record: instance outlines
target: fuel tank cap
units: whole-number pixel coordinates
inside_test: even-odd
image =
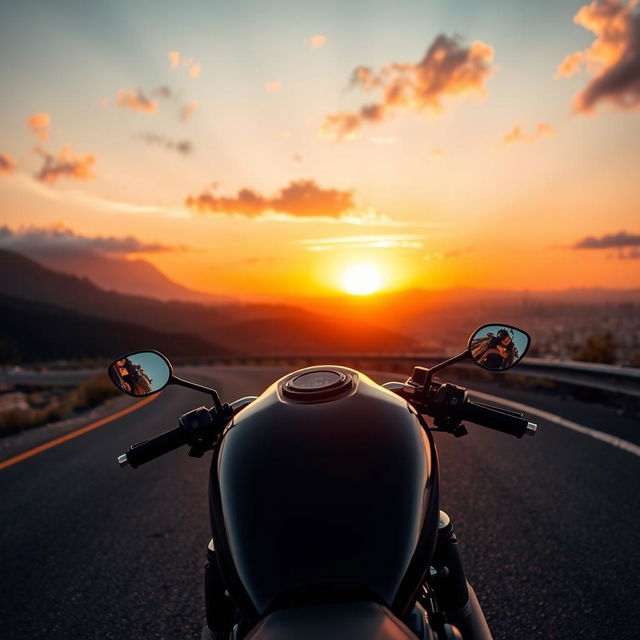
[[[330,368],[324,368],[298,372],[293,374],[283,382],[282,389],[283,394],[288,397],[311,402],[328,399],[339,395],[353,387],[353,377],[345,372]]]

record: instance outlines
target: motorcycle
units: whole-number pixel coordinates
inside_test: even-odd
[[[123,392],[138,397],[157,393],[171,383],[210,394],[214,406],[196,408],[180,417],[176,428],[132,446],[118,458],[119,465],[136,468],[185,444],[194,458],[212,452],[209,500],[212,535],[204,571],[206,620],[201,640],[376,639],[489,640],[491,633],[473,588],[466,579],[451,518],[440,509],[438,459],[433,432],[445,432],[459,438],[468,432],[463,420],[518,437],[535,434],[537,427],[517,412],[471,401],[466,388],[434,379],[434,374],[467,358],[489,371],[505,371],[526,356],[531,336],[516,327],[491,323],[473,332],[465,352],[429,368],[416,366],[409,380],[378,385],[360,371],[337,365],[312,366],[288,373],[261,393],[224,404],[215,390],[174,376],[170,361],[157,351],[141,351],[117,358],[109,368],[110,378]],[[122,376],[134,370],[146,385],[131,385]]]

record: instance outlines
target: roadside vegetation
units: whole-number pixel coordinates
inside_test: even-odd
[[[106,375],[100,374],[89,378],[73,389],[57,394],[50,392],[38,392],[27,394],[26,398],[30,408],[13,408],[0,412],[0,437],[16,433],[27,429],[70,417],[79,412],[96,406],[119,393]]]

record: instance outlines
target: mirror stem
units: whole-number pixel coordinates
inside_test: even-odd
[[[212,396],[213,401],[216,412],[221,412],[223,408],[218,393],[213,389],[185,380],[184,380],[172,375],[168,383],[170,383],[206,393]]]
[[[425,389],[428,390],[434,373],[444,368],[452,365],[462,360],[467,359],[471,357],[471,354],[468,350],[451,358],[428,369],[425,382]]]

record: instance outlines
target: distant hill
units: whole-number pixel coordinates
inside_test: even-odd
[[[141,325],[163,333],[191,334],[209,343],[225,345],[230,351],[241,353],[273,353],[273,351],[327,353],[339,351],[400,351],[409,349],[413,341],[402,334],[374,327],[366,317],[350,322],[285,305],[246,305],[208,306],[187,302],[164,302],[147,297],[127,295],[101,289],[88,280],[48,269],[26,257],[11,251],[0,250],[0,294],[51,305],[96,318]]]
[[[103,357],[109,359],[138,349],[151,348],[169,353],[173,356],[192,356],[228,354],[228,350],[193,336],[162,333],[131,323],[106,320],[79,314],[50,304],[34,302],[0,294],[0,362],[26,362]]]
[[[151,263],[142,259],[129,260],[104,256],[87,252],[78,251],[68,252],[62,253],[41,252],[37,253],[31,252],[25,255],[52,270],[87,278],[104,290],[154,298],[165,301],[176,300],[194,302],[205,304],[229,304],[235,302],[232,298],[224,296],[215,296],[192,290],[174,282]]]

